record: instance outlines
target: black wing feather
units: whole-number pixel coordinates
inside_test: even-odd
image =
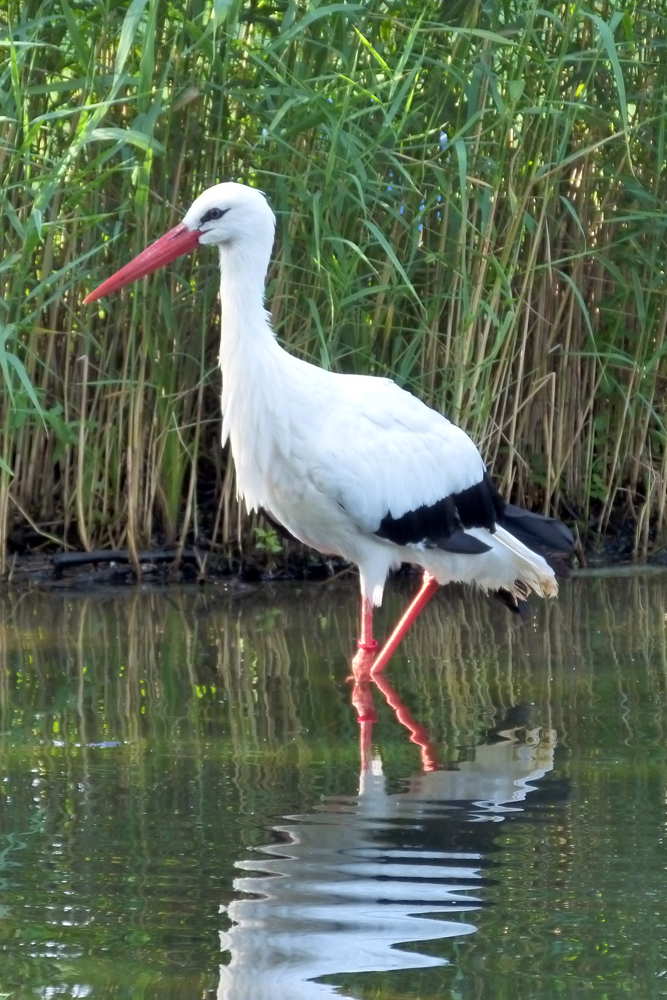
[[[493,532],[503,508],[503,502],[486,472],[483,479],[472,487],[444,498],[431,505],[423,505],[396,518],[387,512],[375,534],[399,545],[423,544],[456,553],[479,554],[489,551],[490,547],[474,536],[466,535],[464,528],[483,527]]]
[[[551,553],[572,554],[576,543],[569,528],[557,519],[524,510],[503,500],[486,471],[480,482],[465,490],[448,496],[430,505],[423,505],[396,518],[387,512],[375,534],[399,545],[422,544],[455,553],[478,554],[489,551],[490,547],[476,537],[466,534],[465,528],[487,528],[492,534],[499,524],[530,549],[547,557]]]

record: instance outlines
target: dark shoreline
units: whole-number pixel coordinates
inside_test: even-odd
[[[14,554],[9,556],[8,568],[0,587],[4,589],[36,589],[53,590],[89,587],[128,586],[145,583],[161,586],[191,584],[206,585],[224,582],[241,585],[265,582],[272,583],[284,581],[321,582],[355,570],[341,560],[327,559],[294,544],[288,544],[285,552],[278,557],[260,553],[244,557],[237,553],[212,552],[204,547],[188,546],[179,551],[177,546],[138,551],[134,559],[129,550],[104,550]]]
[[[356,575],[356,569],[340,560],[326,559],[297,545],[287,544],[287,551],[275,558],[261,553],[244,558],[239,555],[215,553],[191,546],[179,551],[175,546],[136,552],[140,575],[135,570],[134,560],[128,550],[105,550],[47,553],[16,553],[9,557],[8,570],[0,587],[4,589],[29,589],[62,590],[126,586],[145,584],[161,586],[190,584],[205,585],[224,583],[242,588],[249,584],[285,582],[323,582],[347,574]],[[667,552],[660,550],[648,561],[632,561],[625,553],[588,553],[569,571],[572,576],[584,577],[648,575],[667,572]],[[396,575],[406,578],[418,575],[414,567],[404,566]]]

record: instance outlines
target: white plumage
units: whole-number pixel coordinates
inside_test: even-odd
[[[468,435],[389,379],[330,373],[289,355],[277,343],[263,305],[265,279],[273,243],[275,218],[261,192],[232,182],[208,188],[192,205],[182,223],[88,297],[88,301],[123,285],[199,244],[215,244],[219,250],[221,275],[221,342],[223,441],[229,440],[236,469],[238,490],[249,510],[263,509],[297,538],[321,552],[342,557],[359,565],[363,601],[379,605],[388,573],[403,562],[417,564],[443,584],[459,580],[523,599],[530,590],[547,597],[557,593],[554,572],[544,559],[487,514],[479,524],[460,507],[469,490],[474,508],[492,502],[482,457]],[[446,502],[449,519],[434,532],[434,505]],[[527,514],[526,518],[561,528],[567,543],[567,529],[550,519]],[[410,522],[409,541],[405,542],[406,526],[399,520],[421,510]],[[419,538],[420,517],[431,527]]]

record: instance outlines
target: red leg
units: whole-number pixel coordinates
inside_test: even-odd
[[[377,644],[372,637],[372,602],[362,597],[361,620],[361,634],[358,643],[358,651],[352,662],[354,684],[351,701],[356,709],[360,728],[360,751],[362,772],[370,770],[371,764],[371,748],[372,728],[376,718],[370,683],[370,673]]]
[[[423,608],[428,602],[440,585],[428,572],[424,572],[423,582],[420,590],[400,620],[384,646],[375,659],[370,673],[373,675],[384,669],[387,663],[410,626]]]
[[[361,611],[361,634],[357,644],[359,649],[352,663],[354,684],[351,701],[357,710],[360,729],[361,770],[368,770],[371,765],[371,741],[372,727],[376,717],[369,680],[374,680],[397,715],[400,722],[410,730],[412,741],[421,746],[424,770],[434,770],[437,766],[437,756],[424,728],[414,721],[391,687],[378,676],[388,661],[411,624],[439,586],[434,578],[425,572],[422,587],[404,614],[377,658],[372,660],[378,645],[372,635],[373,604],[363,596]]]
[[[359,649],[364,651],[373,653],[377,650],[378,644],[373,638],[373,630],[372,626],[373,612],[373,603],[367,598],[362,596],[361,617],[361,635],[357,644]]]

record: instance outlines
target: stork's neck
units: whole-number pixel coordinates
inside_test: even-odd
[[[220,289],[221,317],[221,338],[220,363],[225,377],[246,382],[253,377],[254,370],[266,354],[281,350],[276,343],[264,305],[265,278],[268,265],[268,256],[256,253],[244,253],[242,248],[229,249],[220,247],[221,284]]]
[[[266,263],[221,248],[221,337],[220,360],[223,376],[222,399],[223,421],[223,442],[229,439],[236,468],[238,489],[250,509],[261,507],[270,509],[269,481],[271,468],[278,454],[289,454],[291,436],[289,418],[284,403],[289,398],[292,368],[299,363],[279,346],[272,331],[264,305],[264,283]]]

